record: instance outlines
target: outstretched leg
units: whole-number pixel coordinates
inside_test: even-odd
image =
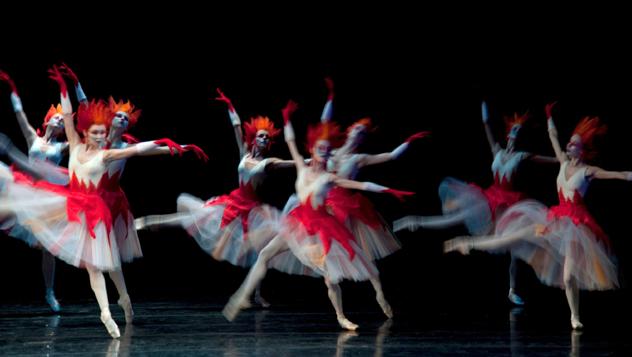
[[[139,230],[150,228],[150,229],[155,228],[168,227],[179,226],[186,214],[183,213],[172,213],[174,214],[156,215],[151,215],[137,218],[134,220],[135,228]]]
[[[468,212],[464,210],[459,210],[458,212],[439,216],[406,216],[393,222],[393,229],[395,232],[407,229],[411,231],[415,231],[420,228],[433,229],[441,229],[455,226],[463,223],[466,216],[467,216]]]
[[[261,283],[267,272],[267,264],[272,258],[284,250],[288,249],[287,244],[283,238],[278,235],[267,244],[261,251],[255,263],[250,270],[246,278],[240,287],[231,297],[222,312],[227,320],[231,321],[235,319],[238,313],[243,309],[249,306],[248,300],[257,286]]]
[[[458,237],[444,242],[444,252],[446,253],[454,251],[457,251],[463,254],[469,254],[470,250],[473,249],[485,251],[488,250],[499,250],[506,249],[517,242],[523,240],[529,240],[536,239],[536,226],[527,226],[527,227],[506,235],[498,236],[493,235],[476,237]]]

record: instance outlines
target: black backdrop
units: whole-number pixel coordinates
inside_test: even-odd
[[[363,148],[372,154],[392,149],[413,132],[432,129],[432,138],[416,142],[399,161],[365,169],[360,178],[418,193],[402,205],[393,198],[369,195],[388,222],[407,214],[439,214],[437,185],[447,175],[485,185],[491,183],[491,158],[480,119],[480,100],[488,100],[495,137],[504,138],[502,115],[529,110],[531,118],[518,144],[524,149],[551,155],[543,109],[548,101],[559,100],[555,113],[561,141],[565,141],[582,115],[598,115],[611,127],[596,163],[610,169],[630,170],[629,141],[630,56],[625,54],[624,25],[596,13],[574,18],[544,13],[543,17],[520,11],[501,16],[480,16],[394,8],[386,10],[361,8],[355,9],[322,8],[310,15],[305,10],[289,15],[247,15],[234,9],[205,13],[164,8],[130,14],[110,7],[98,17],[72,15],[68,24],[38,27],[37,35],[23,35],[26,22],[5,31],[0,67],[12,75],[20,89],[24,108],[33,126],[39,125],[49,105],[59,100],[56,85],[45,77],[47,67],[65,60],[77,73],[88,96],[127,98],[144,111],[132,133],[143,140],[168,136],[181,143],[197,143],[212,157],[207,166],[191,157],[180,158],[160,157],[130,159],[122,182],[135,216],[173,212],[177,195],[184,191],[206,199],[236,188],[238,152],[224,105],[213,101],[215,87],[221,87],[233,101],[243,121],[256,114],[268,115],[281,126],[280,109],[290,97],[300,104],[294,123],[300,141],[307,123],[317,123],[326,95],[322,77],[331,76],[336,84],[334,119],[345,125],[369,115],[379,127]],[[441,254],[441,241],[466,231],[456,229],[399,234],[404,249],[378,263],[387,296],[399,311],[424,314],[438,307],[496,311],[506,301],[508,257],[477,254],[467,257]],[[124,267],[130,293],[135,300],[188,299],[223,303],[242,281],[246,271],[211,259],[180,229],[140,233],[145,257]],[[594,182],[587,197],[588,206],[611,237],[621,265],[623,288],[615,292],[583,294],[582,313],[589,318],[606,313],[618,321],[630,314],[626,277],[632,273],[628,202],[632,199],[632,186],[624,182]],[[43,284],[39,267],[39,252],[4,236],[0,240],[1,302],[43,301]],[[286,276],[275,272],[268,275],[263,292],[275,303],[329,307],[324,286],[320,280]],[[563,321],[568,315],[563,292],[539,285],[529,267],[521,267],[519,291],[535,309],[557,311],[554,316]],[[548,204],[556,202],[555,181],[557,166],[523,165],[517,185],[532,196]],[[63,303],[93,298],[85,272],[59,262],[56,293]],[[262,191],[267,202],[281,206],[293,189],[294,171],[288,170],[271,174]],[[346,307],[376,309],[370,284],[343,283]],[[20,147],[26,149],[10,106],[9,92],[5,86],[0,94],[1,129]],[[272,151],[275,156],[290,157],[281,139]],[[52,21],[48,16],[32,19],[41,26]],[[438,14],[447,21],[431,21]]]

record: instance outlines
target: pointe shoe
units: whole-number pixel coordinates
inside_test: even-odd
[[[383,295],[384,294],[376,294],[376,299],[381,308],[383,312],[389,319],[393,318],[393,311],[390,305]]]
[[[264,299],[260,294],[256,294],[254,298],[254,302],[264,308],[268,308],[272,305]]]
[[[583,324],[580,322],[579,317],[580,316],[571,316],[571,325],[574,330],[584,329],[583,328]]]
[[[519,306],[523,306],[524,304],[524,302],[521,297],[514,292],[513,289],[510,289],[508,295],[508,299],[515,305]]]
[[[112,338],[119,338],[120,336],[120,332],[118,327],[116,323],[112,318],[110,313],[109,312],[102,312],[100,317],[102,322],[106,328],[107,332],[109,333]]]
[[[50,307],[52,311],[57,313],[61,311],[61,307],[55,296],[53,289],[46,289],[46,291],[45,298]]]
[[[456,237],[458,238],[451,239],[445,242],[444,243],[444,253],[448,253],[451,252],[456,251],[464,255],[468,255],[471,249],[471,245],[470,238],[464,237]]]
[[[353,323],[346,318],[347,317],[341,316],[343,317],[337,317],[339,324],[342,328],[353,331],[357,330],[357,329],[359,326],[358,325]]]
[[[125,320],[127,324],[131,324],[133,322],[134,314],[134,313],[129,295],[128,295],[121,297],[117,302],[120,307],[124,310]]]
[[[251,307],[251,304],[246,300],[239,301],[236,297],[231,297],[231,298],[222,311],[222,313],[227,320],[232,322],[241,311],[241,310],[246,309]]]

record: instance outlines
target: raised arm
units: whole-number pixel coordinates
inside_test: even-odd
[[[77,97],[78,102],[81,104],[87,104],[88,100],[83,90],[79,81],[78,77],[71,68],[64,63],[59,67],[60,72],[67,77],[72,80],[75,88],[75,92]]]
[[[409,148],[411,142],[426,137],[430,135],[430,131],[423,131],[412,135],[406,139],[406,141],[400,145],[391,152],[373,155],[367,155],[363,156],[359,163],[360,166],[365,166],[383,163],[389,161],[397,159]]]
[[[65,132],[71,151],[77,145],[81,143],[81,139],[75,128],[72,112],[72,106],[69,98],[66,84],[61,73],[55,64],[48,72],[50,78],[58,83],[60,90],[61,101]]]
[[[219,96],[214,99],[226,103],[228,110],[229,117],[233,127],[241,158],[247,154],[247,145],[244,141],[241,123],[240,119],[230,99],[224,95],[224,94],[218,87],[217,90]]]
[[[291,122],[290,118],[292,114],[298,107],[294,101],[290,100],[282,110],[282,115],[285,123],[284,128],[284,137],[289,149],[291,155],[298,172],[305,167],[304,159],[298,150],[295,141],[295,136]]]
[[[492,154],[494,157],[500,149],[500,145],[496,142],[494,138],[490,127],[488,123],[489,117],[487,105],[484,100],[481,105],[481,109],[482,119],[486,135]]]
[[[326,77],[325,82],[328,92],[327,102],[325,104],[321,117],[321,122],[325,123],[331,121],[333,114],[333,110],[334,88],[334,82],[330,77]]]
[[[30,148],[34,141],[37,135],[36,131],[29,123],[25,113],[24,113],[20,97],[19,97],[16,85],[9,75],[5,72],[0,70],[0,80],[7,82],[10,87],[11,93],[10,97],[17,120],[24,137],[27,142],[27,146]]]
[[[55,184],[62,185],[68,184],[69,180],[69,176],[67,170],[43,160],[31,160],[24,154],[16,148],[8,137],[2,133],[0,133],[0,156],[5,155],[11,162],[17,166],[19,170],[27,173],[31,176],[37,179],[42,179]]]
[[[546,104],[545,109],[545,113],[547,117],[547,124],[549,136],[551,143],[555,153],[556,158],[559,162],[563,162],[568,159],[566,155],[562,149],[559,143],[558,134],[552,118],[552,109],[556,102]]]

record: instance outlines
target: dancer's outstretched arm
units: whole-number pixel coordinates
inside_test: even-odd
[[[0,133],[0,155],[5,155],[20,171],[24,172],[37,179],[42,179],[55,184],[62,185],[68,184],[69,178],[67,171],[63,170],[58,166],[42,160],[29,160],[29,158],[15,147],[10,139],[2,133]]]
[[[596,166],[589,166],[587,169],[586,174],[589,178],[598,179],[615,179],[628,181],[632,181],[632,171],[608,171]]]
[[[266,170],[270,169],[274,170],[284,168],[293,168],[295,165],[294,160],[284,160],[276,158],[270,158],[268,163],[266,166]]]
[[[109,149],[104,151],[103,158],[105,162],[116,160],[127,159],[134,156],[144,156],[160,154],[164,152],[164,150],[158,150],[164,146],[173,154],[178,153],[181,155],[185,152],[191,150],[191,146],[187,149],[167,138],[163,138],[154,141],[138,143],[123,149]]]
[[[165,146],[151,147],[150,149],[139,152],[138,156],[149,156],[164,155],[168,154],[173,155],[177,154],[182,156],[182,153],[191,151],[195,154],[197,158],[205,162],[207,162],[209,158],[207,154],[199,147],[193,144],[179,145],[174,143],[176,145],[169,145],[173,142],[170,139],[169,142],[164,142]],[[146,142],[142,142],[133,144],[131,146],[137,145],[139,144],[154,143],[157,141],[150,141]]]
[[[29,148],[31,147],[37,135],[36,130],[32,127],[28,121],[27,117],[23,110],[22,102],[18,94],[17,88],[14,82],[10,76],[5,72],[0,70],[0,80],[7,82],[10,87],[11,91],[11,96],[10,96],[13,107],[18,123]]]
[[[550,163],[559,163],[558,159],[555,157],[539,155],[532,154],[527,157],[528,160],[538,163],[545,163],[549,164]]]
[[[414,195],[414,192],[397,190],[387,187],[376,184],[372,182],[363,182],[346,179],[338,177],[334,175],[333,181],[336,185],[344,188],[360,190],[364,191],[382,193],[386,193],[390,194],[403,201],[406,196]]]
[[[431,133],[428,131],[423,131],[412,135],[406,139],[406,141],[390,152],[386,153],[371,155],[364,155],[358,163],[360,167],[378,164],[397,159],[409,148],[411,142],[428,136]]]

